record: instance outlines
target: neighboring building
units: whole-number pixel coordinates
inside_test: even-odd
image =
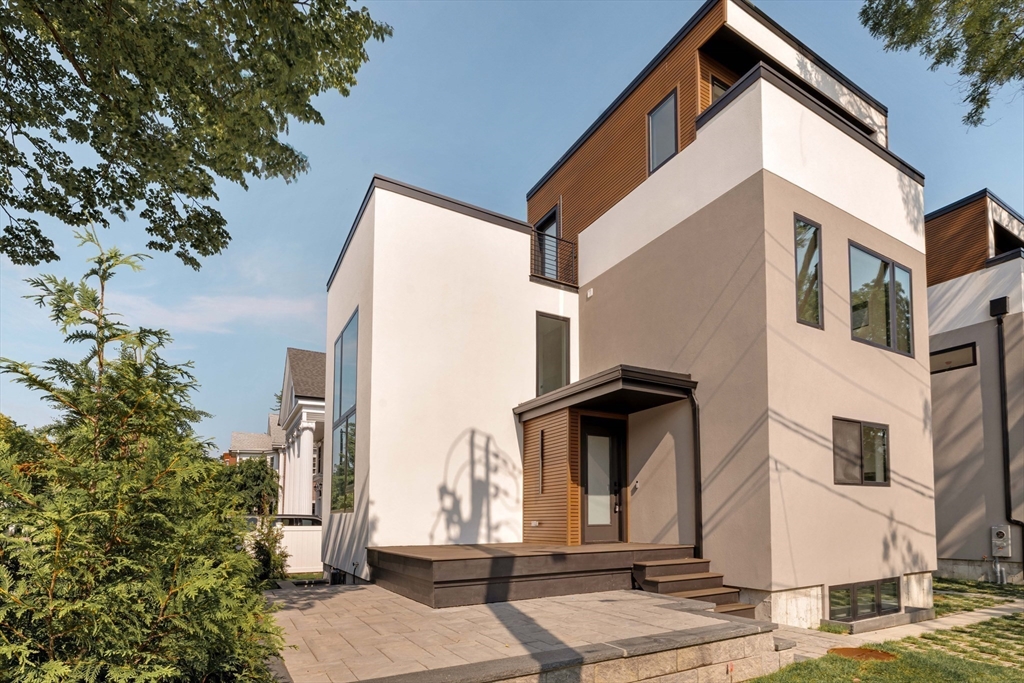
[[[281,449],[284,445],[283,432],[277,424],[278,415],[271,412],[268,416],[268,424],[267,431],[263,433],[237,432],[232,432],[230,446],[228,452],[224,454],[225,461],[231,464],[254,458],[264,458],[272,468],[278,470]]]
[[[322,456],[324,433],[324,405],[325,353],[288,347],[286,355],[282,389],[281,410],[276,424],[281,434],[282,448],[280,452],[278,469],[282,493],[279,505],[279,513],[322,516]]]
[[[709,0],[526,196],[529,224],[375,175],[328,282],[326,413],[332,416],[323,446],[333,455],[323,563],[367,580],[367,547],[528,541],[562,546],[621,541],[688,545],[713,562],[760,617],[800,626],[931,607],[931,573],[936,567],[922,175],[888,151],[887,109],[745,0]]]
[[[998,581],[997,565],[1011,582],[1024,583],[1024,411],[1024,217],[985,189],[927,215],[925,225],[928,259],[928,297],[930,328],[938,569],[940,576]]]

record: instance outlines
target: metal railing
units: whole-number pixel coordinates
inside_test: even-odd
[[[567,240],[551,235],[534,231],[531,264],[531,274],[552,281],[577,287],[577,255],[575,242]]]

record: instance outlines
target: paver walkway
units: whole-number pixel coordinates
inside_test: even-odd
[[[781,626],[777,632],[779,636],[791,639],[797,643],[795,657],[797,661],[822,657],[832,647],[858,647],[864,644],[896,640],[912,636],[916,637],[926,633],[974,624],[994,618],[1024,611],[1024,599],[1011,602],[988,608],[954,614],[927,621],[854,635],[833,634],[820,631],[787,626]]]
[[[617,591],[440,609],[433,609],[374,585],[352,586],[317,586],[267,592],[268,597],[282,608],[274,616],[284,630],[287,644],[298,646],[283,653],[284,664],[295,683],[340,683],[532,654],[703,627],[722,627],[722,618],[705,612],[682,611],[665,607],[681,605],[679,599],[638,591]]]

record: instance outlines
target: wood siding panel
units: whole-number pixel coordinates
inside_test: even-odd
[[[927,282],[930,286],[984,269],[986,260],[990,257],[987,197],[980,197],[978,200],[925,222]]]
[[[716,61],[703,53],[699,53],[700,73],[700,100],[699,109],[701,113],[711,105],[711,81],[712,75],[729,86],[735,83],[739,76]]]
[[[698,48],[725,24],[726,11],[724,0],[712,8],[581,146],[528,201],[528,221],[534,224],[559,203],[562,238],[574,241],[581,232],[648,177],[647,114],[675,88],[677,95],[679,126],[679,150],[685,147],[696,138],[695,120],[700,112],[700,72]]]
[[[582,545],[581,512],[582,490],[580,459],[580,415],[578,411],[570,411],[569,420],[569,455],[568,464],[569,472],[568,495],[568,545]]]
[[[564,545],[572,544],[569,539],[569,454],[571,450],[570,415],[567,409],[524,422],[523,428],[524,448],[523,473],[523,541],[527,543],[546,543]],[[540,451],[542,431],[544,448],[543,471],[543,488],[541,492]],[[539,526],[532,526],[534,521],[538,522]]]

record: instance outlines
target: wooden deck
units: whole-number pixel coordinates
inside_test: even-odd
[[[634,586],[634,565],[639,562],[693,558],[693,546],[634,543],[613,543],[570,546],[513,543],[495,544],[431,546],[399,546],[368,548],[368,561],[373,581],[391,591],[435,608],[489,603],[615,590],[628,590]]]

